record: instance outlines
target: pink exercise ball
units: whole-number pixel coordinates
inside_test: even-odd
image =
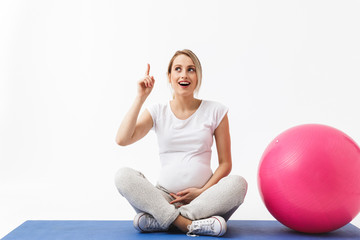
[[[294,230],[307,233],[323,233],[335,230],[349,223],[360,212],[360,148],[351,138],[344,133],[334,128],[318,124],[307,124],[290,128],[275,138],[266,148],[261,159],[258,171],[258,186],[264,204],[273,217],[286,226]]]

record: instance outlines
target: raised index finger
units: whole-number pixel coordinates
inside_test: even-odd
[[[147,64],[147,71],[146,69],[145,75],[149,76],[150,68],[150,64]]]

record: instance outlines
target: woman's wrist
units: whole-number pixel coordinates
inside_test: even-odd
[[[147,98],[147,96],[139,95],[137,95],[135,99],[135,101],[136,101],[142,104],[143,103],[144,103]]]

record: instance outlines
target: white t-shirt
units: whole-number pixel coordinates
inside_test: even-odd
[[[202,100],[198,109],[188,118],[184,120],[179,119],[175,116],[170,107],[170,101],[166,104],[155,104],[148,108],[153,120],[153,129],[157,134],[161,167],[160,176],[158,180],[158,184],[171,192],[176,193],[182,190],[192,187],[200,188],[205,185],[212,175],[211,164],[211,150],[214,132],[228,111],[228,108],[221,104],[213,101]]]

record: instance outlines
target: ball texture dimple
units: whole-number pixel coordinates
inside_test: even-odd
[[[258,184],[261,197],[268,211],[282,224],[297,231],[309,233],[321,233],[333,231],[349,223],[360,212],[360,148],[351,138],[344,133],[334,128],[318,124],[307,124],[291,128],[280,134],[268,145],[263,154],[258,168]]]

